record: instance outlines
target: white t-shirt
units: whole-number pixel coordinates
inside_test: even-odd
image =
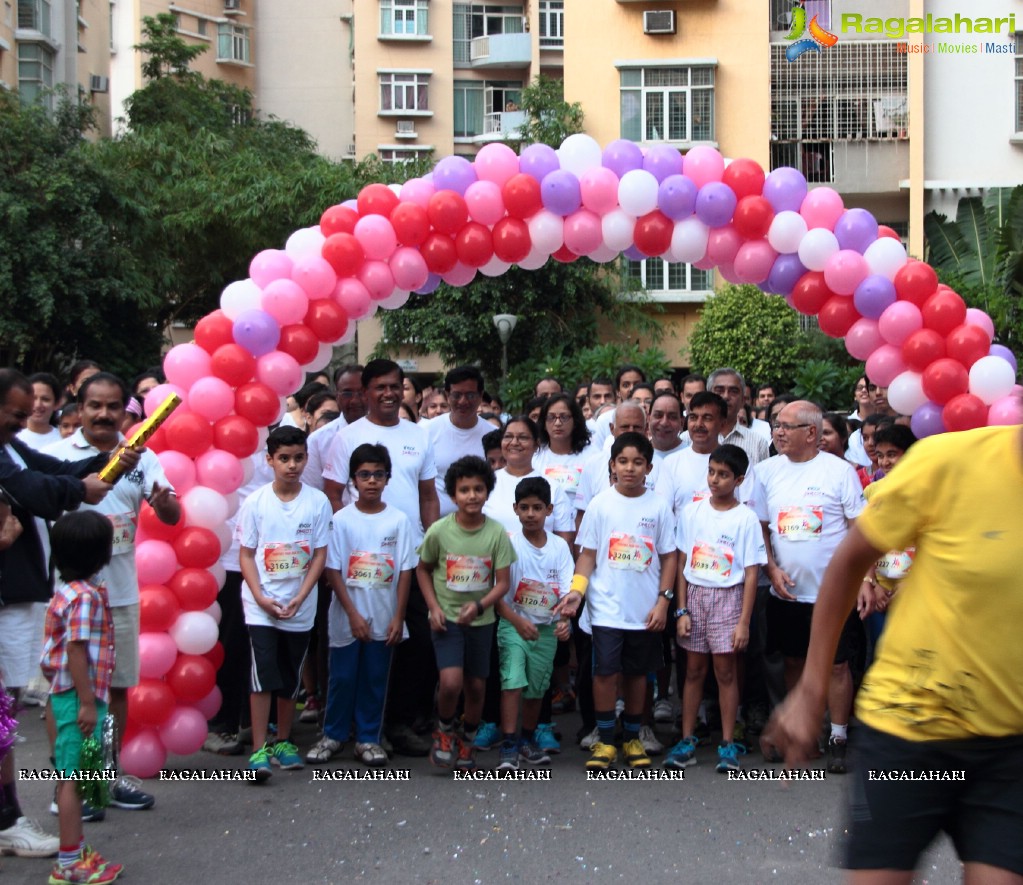
[[[262,593],[282,604],[286,604],[297,595],[316,549],[327,547],[331,527],[332,511],[326,494],[303,484],[299,493],[292,501],[282,501],[274,491],[272,482],[251,494],[241,507],[237,529],[240,545],[255,550],[255,559]],[[247,584],[242,582],[242,599],[246,624],[273,627],[286,632],[300,632],[313,629],[317,603],[316,587],[309,593],[294,617],[284,620],[274,619],[257,605]]]
[[[387,639],[387,628],[396,611],[398,582],[402,571],[414,569],[418,563],[418,557],[412,544],[413,530],[408,518],[399,509],[388,506],[378,513],[366,514],[352,506],[344,508],[333,516],[333,525],[328,544],[326,567],[339,571],[353,605],[368,622],[372,640],[381,641]],[[357,640],[352,636],[349,619],[336,596],[332,595],[328,616],[329,647],[344,647]],[[407,629],[403,626],[402,639],[409,637]]]
[[[435,480],[437,474],[432,451],[429,445],[426,433],[421,427],[408,421],[399,421],[395,426],[386,426],[373,423],[366,416],[350,425],[336,436],[330,447],[327,460],[324,465],[323,476],[342,485],[349,484],[349,464],[351,453],[363,443],[382,444],[387,448],[392,462],[392,475],[384,490],[382,498],[384,502],[399,509],[407,516],[415,531],[414,546],[418,547],[423,534],[420,512],[419,482]],[[352,500],[357,499],[358,495],[353,483],[349,488]]]
[[[559,600],[569,591],[574,571],[574,565],[569,545],[561,538],[548,532],[546,544],[538,549],[519,532],[510,536],[510,540],[517,556],[510,569],[510,587],[505,600],[516,612],[535,624],[551,624],[555,619],[552,613]]]
[[[500,523],[510,536],[521,531],[521,524],[513,508],[515,500],[515,490],[519,482],[529,477],[538,477],[542,475],[535,469],[525,476],[513,476],[504,468],[495,472],[495,487],[483,507],[483,513]],[[575,532],[575,511],[565,494],[557,484],[549,482],[551,489],[552,514],[545,520],[544,529],[549,532]]]
[[[821,452],[808,462],[793,462],[783,455],[773,457],[758,465],[754,498],[758,519],[769,524],[773,551],[777,563],[796,583],[789,591],[800,602],[815,602],[824,572],[832,556],[848,530],[849,522],[857,517],[865,506],[861,485],[852,466],[847,462],[828,453]]]
[[[342,415],[316,430],[307,437],[307,463],[302,475],[302,482],[321,491],[323,490],[323,470],[330,447],[338,433],[349,425]]]
[[[265,451],[260,450],[249,457],[252,468],[252,477],[237,490],[239,506],[238,510],[226,520],[226,525],[231,533],[231,544],[228,550],[221,556],[220,563],[227,571],[240,572],[240,545],[236,529],[240,514],[241,505],[253,492],[274,480],[273,468],[267,463]]]
[[[707,477],[710,454],[699,454],[690,446],[662,461],[655,491],[670,502],[676,516],[680,516],[687,504],[700,501],[710,497]],[[740,502],[751,505],[754,486],[754,468],[750,466],[741,485],[736,488],[736,496]]]
[[[592,445],[588,445],[580,453],[556,454],[547,447],[541,447],[533,456],[532,465],[535,471],[553,484],[558,484],[566,494],[569,501],[574,506],[582,477],[584,466],[597,452]]]
[[[587,510],[591,502],[596,496],[612,487],[609,469],[610,454],[605,452],[600,452],[585,463],[576,498],[575,505],[577,510],[583,511]],[[659,478],[663,463],[655,458],[652,464],[652,468],[645,481],[646,488],[651,491],[657,490]]]
[[[603,448],[607,439],[611,433],[611,427],[613,423],[616,410],[615,408],[610,408],[603,412],[594,420],[592,429],[591,444],[598,451]]]
[[[111,562],[99,574],[99,580],[106,583],[111,607],[130,605],[139,602],[139,590],[135,559],[135,535],[142,503],[152,494],[154,483],[173,490],[155,453],[143,448],[137,468],[122,476],[100,503],[95,505],[81,504],[79,510],[95,510],[110,519],[114,528],[114,542]],[[74,434],[47,448],[44,453],[66,461],[78,461],[92,458],[100,452],[86,440],[80,427]]]
[[[866,467],[870,467],[870,459],[865,450],[863,442],[861,429],[857,428],[849,437],[847,444],[846,455],[847,459],[857,465]]]
[[[671,456],[681,452],[687,448],[687,444],[680,439],[680,438],[677,445],[671,449],[666,451],[662,451],[655,448],[654,451],[654,461],[662,461]]]
[[[62,437],[58,428],[54,427],[49,428],[47,432],[41,434],[34,431],[27,427],[18,432],[17,436],[18,440],[36,451],[41,452],[47,447],[61,441]]]
[[[772,441],[772,433],[770,423],[762,419],[754,418],[750,429],[757,433],[767,440],[769,446]]]
[[[674,522],[669,505],[663,498],[649,491],[638,497],[627,497],[612,489],[593,499],[583,518],[577,540],[579,547],[596,550],[596,564],[586,596],[586,609],[591,625],[628,629],[644,629],[647,616],[656,603],[660,587],[660,555],[676,550]]]
[[[716,510],[707,498],[685,508],[679,520],[676,538],[678,548],[686,557],[684,575],[688,582],[702,586],[725,588],[743,583],[745,568],[752,565],[767,565],[767,558],[761,525],[753,510],[742,504],[724,511]]]
[[[440,416],[430,423],[426,432],[434,457],[437,474],[435,479],[440,508],[440,516],[442,517],[454,512],[457,508],[444,489],[446,472],[453,462],[466,455],[474,455],[485,459],[482,440],[485,435],[495,429],[493,425],[478,417],[475,426],[468,429],[457,428],[452,422],[449,413]]]

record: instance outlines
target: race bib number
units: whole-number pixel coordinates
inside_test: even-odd
[[[133,513],[110,514],[106,517],[111,521],[113,528],[113,543],[112,554],[116,555],[133,552],[136,530],[136,525]]]
[[[513,603],[522,613],[534,621],[548,623],[553,620],[553,610],[559,599],[559,587],[533,579],[523,578],[519,583],[513,595]]]
[[[890,551],[877,561],[875,570],[877,575],[888,580],[895,581],[905,578],[908,574],[915,558],[915,546],[899,551]]]
[[[698,503],[710,497],[710,493],[708,489],[694,491],[692,496],[691,503]]]
[[[577,491],[582,473],[582,467],[573,467],[562,465],[553,465],[545,468],[544,472],[544,476],[548,481],[559,484],[566,493],[573,494]]]
[[[311,550],[309,542],[280,542],[263,545],[263,558],[265,574],[268,580],[284,580],[297,577],[308,570],[311,559]]]
[[[456,592],[486,592],[492,588],[492,560],[488,558],[460,555],[448,554],[446,558],[446,585],[449,590]]]
[[[785,540],[795,542],[817,541],[821,539],[823,524],[823,509],[819,507],[795,506],[780,509],[778,516],[777,527],[778,536]]]
[[[728,578],[731,574],[734,557],[734,551],[730,548],[703,542],[697,542],[692,549],[689,566],[692,571],[701,577],[718,580]]]
[[[380,553],[356,551],[350,554],[345,581],[347,586],[370,590],[387,590],[391,588],[395,571],[393,558]]]
[[[654,553],[654,543],[652,538],[645,536],[637,536],[620,532],[612,532],[610,537],[608,553],[609,567],[617,569],[643,572],[650,566]]]

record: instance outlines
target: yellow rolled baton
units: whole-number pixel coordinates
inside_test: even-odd
[[[158,407],[151,416],[147,418],[125,442],[123,448],[139,449],[143,447],[175,409],[181,404],[182,400],[177,394],[171,393]],[[98,474],[99,479],[108,483],[113,484],[124,475],[128,468],[117,452]]]

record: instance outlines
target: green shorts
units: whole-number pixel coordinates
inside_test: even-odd
[[[554,624],[536,625],[539,635],[536,641],[525,641],[510,623],[503,619],[499,621],[497,634],[500,666],[501,690],[524,689],[523,697],[527,699],[538,699],[543,697],[550,684],[557,642]]]
[[[80,769],[80,753],[84,737],[77,723],[79,704],[78,693],[74,689],[50,695],[50,702],[57,732],[55,747],[55,769],[69,775]],[[92,735],[102,741],[102,724],[107,713],[108,704],[97,700],[97,725]]]

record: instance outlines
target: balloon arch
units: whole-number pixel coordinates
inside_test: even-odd
[[[214,675],[225,654],[217,639],[219,614],[216,598],[225,576],[217,561],[231,543],[224,523],[238,508],[237,490],[247,479],[247,460],[265,440],[267,426],[282,417],[285,396],[301,386],[305,373],[328,365],[334,344],[352,340],[355,320],[404,305],[412,293],[429,294],[441,283],[466,286],[477,274],[498,277],[513,264],[528,270],[585,256],[597,262],[652,257],[718,270],[730,282],[754,284],[818,320],[824,333],[840,339],[876,383],[887,387],[892,407],[911,417],[916,436],[1021,421],[1014,389],[1017,362],[1010,350],[992,342],[994,326],[987,313],[968,307],[924,262],[910,259],[896,234],[863,209],[846,209],[839,194],[828,186],[812,189],[794,167],[765,171],[749,158],[726,162],[715,149],[697,146],[682,156],[676,148],[615,141],[603,149],[587,135],[572,135],[559,148],[531,144],[519,155],[499,142],[483,146],[473,162],[456,155],[439,160],[431,174],[396,185],[371,184],[354,199],[325,210],[318,226],[295,231],[283,250],[267,249],[251,259],[249,278],[226,286],[218,309],[197,323],[194,342],[173,347],[163,362],[168,382],[146,396],[148,414],[172,391],[184,401],[151,442],[182,501],[185,517],[177,526],[165,526],[145,504],[136,538],[141,618],[141,682],[129,694],[129,724],[120,758],[124,770],[151,777],[165,764],[167,753],[196,753],[221,702]]]

